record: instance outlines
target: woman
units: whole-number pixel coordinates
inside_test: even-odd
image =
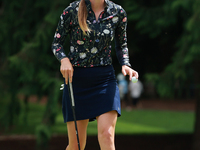
[[[60,70],[65,80],[65,85],[63,93],[63,112],[64,120],[67,124],[69,144],[65,150],[76,150],[78,149],[72,112],[70,105],[69,94],[67,89],[68,77],[73,86],[77,122],[80,144],[81,150],[84,150],[86,143],[86,133],[88,122],[96,119],[98,126],[98,140],[102,150],[115,150],[114,138],[115,128],[117,117],[121,115],[120,98],[111,58],[111,44],[114,38],[115,39],[116,51],[117,56],[122,68],[122,72],[124,76],[129,75],[130,79],[134,76],[138,77],[138,73],[130,68],[127,45],[126,32],[127,19],[126,14],[122,7],[108,0],[81,0],[72,3],[65,9],[61,15],[55,35],[52,47],[53,52],[56,57],[61,63]],[[70,51],[67,57],[64,51],[63,44],[65,39],[68,34],[70,35]]]

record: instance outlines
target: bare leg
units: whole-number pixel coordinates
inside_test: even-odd
[[[73,121],[69,122],[67,122],[67,126],[68,134],[69,144],[66,149],[67,150],[78,150],[77,136],[76,135],[75,125]],[[81,150],[84,150],[86,144],[87,132],[87,128],[89,120],[88,118],[87,120],[83,120],[77,121],[77,125],[79,138],[80,146]]]
[[[115,111],[112,111],[105,113],[97,117],[98,129],[98,138],[101,149],[102,150],[115,150],[114,138],[115,136],[115,127],[117,119],[117,112]]]

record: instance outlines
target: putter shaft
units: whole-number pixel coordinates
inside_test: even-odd
[[[69,93],[71,101],[71,106],[73,114],[73,115],[75,126],[76,133],[78,146],[79,150],[82,150],[80,148],[80,144],[79,140],[78,131],[76,119],[75,110],[75,105],[73,93],[72,83],[68,80],[68,84],[69,82],[68,87]]]

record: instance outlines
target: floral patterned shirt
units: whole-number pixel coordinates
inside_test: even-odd
[[[121,65],[126,65],[131,66],[129,62],[129,58],[127,44],[126,30],[127,22],[127,18],[125,10],[120,6],[108,0],[105,0],[106,4],[105,10],[101,12],[97,20],[94,13],[92,9],[90,0],[85,0],[86,5],[88,13],[87,21],[88,27],[92,30],[88,35],[84,35],[79,25],[77,16],[78,12],[79,6],[80,1],[76,1],[71,3],[63,12],[60,17],[60,19],[57,27],[52,45],[52,50],[54,54],[59,61],[64,58],[67,57],[69,58],[73,66],[82,67],[86,67],[101,66],[110,65],[112,64],[111,51],[111,45],[114,38],[115,40],[115,44],[116,54],[119,61]],[[65,53],[63,46],[65,39],[68,34],[70,35],[70,49],[68,55],[68,57]]]

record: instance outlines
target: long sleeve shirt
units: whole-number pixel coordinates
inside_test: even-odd
[[[88,26],[92,31],[86,35],[83,33],[79,25],[78,18],[79,1],[72,2],[63,12],[60,17],[60,19],[57,27],[52,45],[52,50],[54,54],[59,61],[64,58],[68,57],[73,66],[80,67],[84,67],[103,66],[112,64],[111,51],[111,45],[113,40],[115,39],[115,46],[116,54],[120,64],[123,65],[131,66],[129,62],[129,58],[127,44],[127,37],[126,33],[127,21],[127,16],[125,10],[121,6],[114,3],[108,0],[105,0],[106,4],[104,11],[102,11],[97,20],[95,14],[92,9],[90,0],[85,0],[88,15],[86,21]],[[67,56],[63,47],[67,35],[70,35],[70,46],[68,55]]]

